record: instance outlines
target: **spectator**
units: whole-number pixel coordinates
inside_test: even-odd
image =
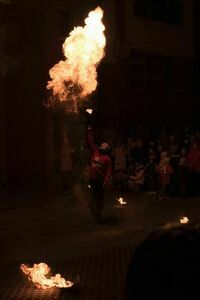
[[[144,185],[144,181],[145,177],[144,168],[142,164],[138,163],[136,163],[135,174],[133,175],[129,175],[129,184],[137,195],[138,194],[141,192]]]
[[[159,165],[157,169],[159,174],[160,185],[161,187],[159,195],[160,195],[160,198],[169,198],[170,194],[170,190],[171,176],[173,172],[170,162],[170,158],[171,157],[167,156],[167,152],[163,152],[162,154],[162,158]]]
[[[200,264],[200,226],[190,224],[166,229],[161,229],[149,235],[143,243],[138,246],[130,262],[127,274],[127,295],[126,300],[147,300],[151,299],[158,300],[195,300],[200,299],[200,290],[199,286],[200,270],[199,266]]]
[[[198,195],[199,191],[200,177],[200,152],[199,145],[196,143],[198,142],[193,142],[191,147],[187,156],[188,165],[190,174],[190,191],[191,195],[195,196]]]
[[[154,161],[151,157],[151,155],[145,167],[145,174],[146,188],[148,192],[153,192],[157,191],[158,184],[157,181],[157,177],[155,160]]]
[[[116,171],[123,170],[121,171],[126,171],[126,151],[125,147],[122,143],[120,139],[119,139],[116,144],[116,145],[113,150],[114,152],[114,170]]]
[[[185,151],[184,147],[181,151],[179,161],[177,170],[178,184],[178,191],[180,196],[185,197],[187,193],[188,185],[188,173],[189,175],[188,168],[188,164],[185,155]]]

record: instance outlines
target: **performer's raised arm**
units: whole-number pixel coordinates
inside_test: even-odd
[[[91,126],[88,126],[87,131],[87,138],[88,146],[92,152],[96,151],[97,147],[94,142],[94,137],[93,130]]]

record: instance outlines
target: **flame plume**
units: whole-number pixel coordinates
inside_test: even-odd
[[[48,265],[44,263],[39,263],[41,264],[36,264],[31,268],[24,264],[21,264],[20,268],[28,277],[28,279],[34,283],[37,288],[46,289],[53,287],[66,288],[72,287],[74,283],[70,281],[66,281],[64,277],[63,279],[60,274],[57,274],[48,278],[47,277],[51,269]]]
[[[63,51],[66,58],[55,65],[49,72],[51,80],[47,84],[47,89],[51,89],[54,96],[58,96],[59,101],[73,100],[76,104],[78,99],[82,99],[96,90],[97,84],[97,73],[96,69],[101,60],[104,56],[105,52],[104,51],[106,41],[104,33],[105,28],[102,22],[103,11],[99,6],[95,10],[91,11],[85,21],[85,27],[75,27],[73,31],[70,32],[63,45]]]

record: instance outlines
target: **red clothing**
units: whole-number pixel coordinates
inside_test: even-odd
[[[200,172],[200,150],[198,149],[191,149],[188,154],[187,159],[190,173],[191,172]]]
[[[89,177],[93,179],[99,179],[103,181],[103,182],[105,186],[108,182],[110,178],[112,171],[112,161],[110,157],[106,154],[101,154],[99,150],[94,143],[93,134],[93,133],[92,129],[88,129],[87,137],[88,139],[88,145],[92,152],[92,153],[89,170]]]
[[[159,169],[160,177],[160,182],[162,185],[166,185],[170,184],[171,175],[173,172],[171,165],[168,163],[169,164],[160,165]]]

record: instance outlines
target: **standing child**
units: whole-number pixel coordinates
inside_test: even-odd
[[[169,198],[169,191],[171,180],[171,176],[173,172],[172,167],[170,163],[170,157],[168,156],[162,158],[158,167],[159,179],[161,188],[160,193],[160,198]]]
[[[185,197],[187,195],[189,174],[188,164],[185,156],[183,152],[185,151],[183,150],[182,149],[181,154],[179,159],[178,168],[178,188],[179,194],[180,196]]]
[[[136,163],[135,174],[133,175],[129,175],[129,185],[132,186],[135,193],[138,194],[142,191],[144,184],[145,175],[144,172],[144,168],[142,164],[138,163]]]

